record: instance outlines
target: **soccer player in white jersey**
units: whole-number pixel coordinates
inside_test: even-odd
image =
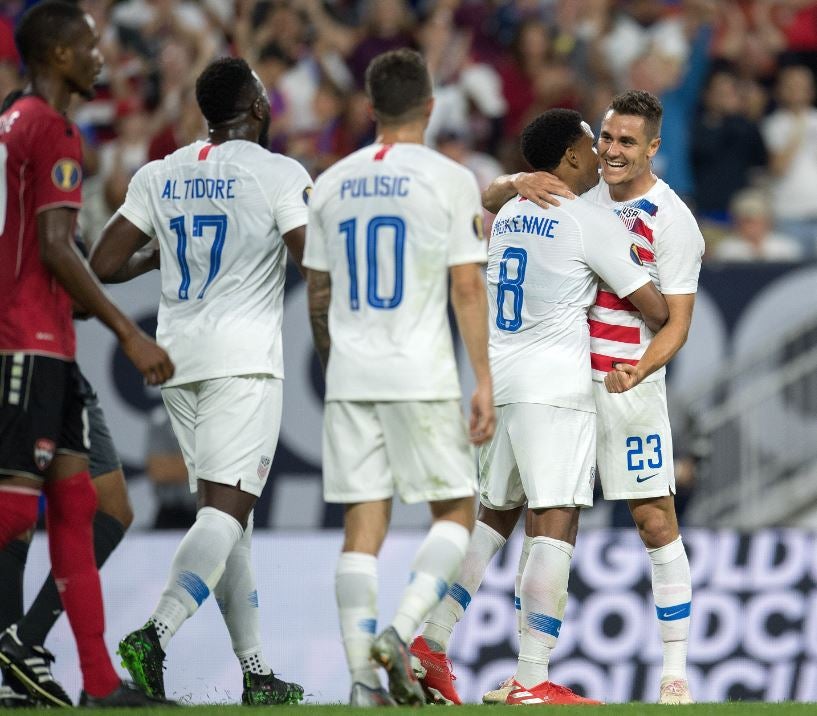
[[[530,552],[520,580],[521,634],[519,660],[505,703],[522,705],[596,703],[548,680],[548,662],[560,630],[566,604],[569,570],[581,508],[591,506],[595,472],[596,420],[590,365],[590,347],[587,312],[595,299],[599,275],[621,300],[629,300],[642,311],[652,329],[657,331],[667,318],[666,303],[631,250],[630,236],[612,214],[583,199],[545,210],[518,195],[503,205],[494,221],[489,250],[490,355],[498,412],[496,436],[480,453],[480,494],[483,508],[518,515],[518,509],[528,503]],[[556,109],[545,112],[524,129],[521,141],[522,155],[534,169],[553,172],[578,194],[598,183],[598,164],[590,128],[574,110]],[[471,583],[472,574],[464,567],[462,575],[411,648],[431,675],[441,673],[446,662],[433,652],[444,650],[453,627],[451,603],[465,605],[476,585]],[[498,543],[496,532],[482,523],[468,552],[479,551],[486,540]],[[426,680],[442,694],[451,693],[446,682],[426,676]]]
[[[633,255],[644,264],[657,288],[664,294],[669,308],[669,321],[654,338],[633,306],[619,299],[603,285],[590,312],[591,361],[598,418],[597,465],[605,499],[626,499],[652,564],[652,587],[663,646],[663,665],[658,701],[669,704],[692,703],[685,669],[691,609],[691,576],[676,517],[673,496],[675,491],[672,447],[664,381],[664,367],[685,342],[690,326],[704,243],[691,212],[667,184],[651,173],[651,161],[660,146],[661,103],[653,95],[642,91],[627,91],[615,97],[603,119],[598,142],[602,181],[584,197],[615,212],[630,233]],[[559,206],[558,197],[575,197],[569,186],[548,172],[538,172],[499,177],[482,195],[486,209],[495,211],[517,193],[542,206]],[[492,511],[482,506],[474,534],[486,536],[475,548],[473,544],[462,568],[474,590],[478,587],[488,563],[510,535],[518,514]],[[439,619],[449,631],[468,603],[448,595],[444,602],[450,609]],[[510,688],[510,679],[498,689],[485,695],[485,701],[504,701]],[[522,572],[531,542],[526,537],[518,571]]]
[[[90,263],[102,280],[124,280],[157,265],[155,252],[144,248],[154,236],[158,241],[162,280],[157,332],[178,367],[173,379],[163,386],[162,395],[187,466],[193,491],[198,492],[198,516],[176,551],[165,590],[147,625],[123,638],[118,650],[136,683],[150,695],[164,694],[163,661],[168,640],[214,591],[244,673],[242,701],[248,704],[275,704],[301,701],[303,688],[276,678],[263,658],[258,623],[258,599],[250,553],[253,508],[268,476],[280,427],[283,373],[281,336],[286,250],[301,267],[311,178],[296,161],[269,152],[260,145],[269,122],[269,104],[262,84],[243,59],[223,58],[212,62],[196,81],[196,98],[209,127],[208,141],[197,141],[139,170],[132,179],[124,203],[105,228]]]
[[[479,190],[473,173],[422,144],[433,102],[430,76],[419,53],[400,49],[376,57],[366,70],[366,89],[378,127],[377,142],[339,161],[318,179],[311,199],[304,263],[308,270],[309,306],[315,342],[326,371],[323,455],[324,496],[327,501],[345,503],[345,540],[337,568],[335,585],[342,635],[351,676],[351,705],[423,704],[424,695],[410,664],[406,642],[450,586],[466,550],[474,520],[475,462],[471,446],[489,440],[494,430],[494,411],[487,345],[487,307],[481,267],[486,258]],[[396,491],[406,503],[429,502],[434,523],[411,564],[412,576],[391,622],[376,637],[377,555],[387,532],[392,498]],[[470,435],[460,408],[460,389],[447,313],[449,277],[451,303],[478,384],[471,402]],[[387,668],[390,694],[383,689],[375,666]]]

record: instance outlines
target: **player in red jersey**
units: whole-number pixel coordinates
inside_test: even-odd
[[[73,94],[90,97],[102,63],[94,21],[73,3],[50,1],[36,5],[22,18],[14,39],[31,76],[28,91],[0,116],[0,294],[4,304],[0,316],[0,548],[35,524],[39,494],[44,487],[48,500],[46,514],[52,567],[77,644],[83,677],[82,706],[148,706],[157,703],[117,677],[105,647],[102,595],[93,553],[92,526],[97,499],[88,472],[88,426],[75,349],[72,313],[74,303],[101,320],[116,333],[122,348],[149,384],[160,384],[172,376],[173,366],[165,351],[149,338],[108,299],[73,243],[81,197],[81,150],[79,129],[63,115]]]

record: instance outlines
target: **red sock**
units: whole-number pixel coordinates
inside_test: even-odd
[[[0,489],[0,549],[5,548],[8,543],[35,525],[37,519],[39,495],[35,491],[24,488],[13,488]]]
[[[77,645],[85,693],[97,697],[106,696],[119,687],[121,682],[113,667],[104,642],[104,612],[101,587],[94,556],[92,522],[96,507],[96,494],[91,483],[89,473],[84,471],[66,479],[46,482],[47,510],[47,525],[52,569]]]

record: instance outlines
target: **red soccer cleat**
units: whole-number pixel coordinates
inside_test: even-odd
[[[603,702],[583,697],[575,693],[568,688],[549,681],[546,681],[527,689],[514,680],[513,689],[509,694],[505,703],[511,705],[599,705]]]
[[[452,672],[450,660],[446,657],[445,653],[432,651],[423,636],[418,636],[413,641],[410,647],[410,653],[418,659],[426,671],[426,675],[420,681],[426,695],[428,703],[461,705],[461,700],[453,684],[456,678]]]

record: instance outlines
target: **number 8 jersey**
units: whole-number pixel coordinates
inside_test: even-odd
[[[311,179],[300,163],[244,140],[233,140],[216,145],[198,141],[140,169],[131,180],[126,199],[118,212],[145,233],[159,239],[162,285],[156,340],[167,349],[177,368],[174,376],[165,387],[226,376],[264,374],[283,379],[281,332],[286,256],[282,235],[306,223]]]
[[[462,166],[421,144],[400,143],[392,145],[378,144],[361,149],[332,166],[317,181],[310,205],[304,266],[331,274],[332,288],[329,323],[332,344],[327,372],[326,400],[371,401],[394,401],[447,400],[461,397],[448,318],[448,268],[453,265],[486,262],[486,246],[483,236],[480,194],[474,175]]]
[[[515,403],[538,403],[595,413],[591,373],[588,310],[595,300],[599,275],[622,298],[650,281],[648,272],[631,258],[629,233],[610,211],[596,206],[583,198],[562,201],[560,206],[544,210],[527,200],[517,197],[502,206],[493,224],[489,252],[488,272],[490,355],[496,405]]]

